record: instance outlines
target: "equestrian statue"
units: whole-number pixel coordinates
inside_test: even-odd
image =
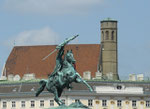
[[[40,86],[40,87],[37,91],[35,95],[36,97],[44,90],[45,86],[46,88],[49,92],[54,94],[54,99],[57,103],[59,105],[64,105],[64,104],[60,98],[58,97],[60,97],[62,93],[64,88],[72,88],[71,83],[74,82],[79,83],[83,83],[88,87],[90,91],[94,91],[93,90],[89,84],[84,80],[82,78],[79,73],[75,70],[74,65],[76,61],[74,58],[72,51],[73,50],[68,50],[66,54],[64,55],[64,50],[65,44],[66,46],[69,42],[79,36],[77,35],[66,39],[63,43],[59,44],[54,51],[44,58],[42,59],[44,60],[49,56],[56,51],[58,51],[56,59],[56,65],[53,72],[48,78],[48,80],[43,79],[39,82]],[[64,56],[64,58],[63,59],[63,54]]]

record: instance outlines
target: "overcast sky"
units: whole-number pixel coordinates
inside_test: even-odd
[[[139,74],[143,72],[146,76],[150,76],[150,57],[149,59],[150,51],[150,0],[0,0],[0,70],[1,70],[9,55],[14,45],[46,45],[57,44],[63,40],[67,37],[78,34],[81,35],[72,43],[93,44],[100,44],[100,21],[108,17],[118,20],[118,47],[119,73],[121,77],[128,77],[128,74],[133,73]]]

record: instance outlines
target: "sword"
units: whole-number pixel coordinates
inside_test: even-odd
[[[78,35],[68,38],[62,43],[56,46],[56,49],[54,50],[41,60],[45,61],[44,60],[46,59],[60,48],[63,46],[64,46],[70,42],[72,40],[79,36],[80,35]]]

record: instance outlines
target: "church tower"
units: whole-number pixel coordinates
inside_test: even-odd
[[[117,49],[118,51],[117,46],[117,21],[109,18],[106,19],[102,21],[101,22],[101,68],[102,66],[101,70],[103,78],[114,80],[119,80],[118,71],[118,58]]]

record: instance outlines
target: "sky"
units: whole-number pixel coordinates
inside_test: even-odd
[[[117,20],[118,22],[118,71],[121,78],[128,78],[128,75],[133,73],[138,74],[143,73],[148,78],[150,74],[150,60],[149,56],[150,52],[150,32],[149,28],[150,24],[150,12],[149,14],[150,6],[150,0],[0,0],[0,69],[1,71],[11,51],[14,46],[31,45],[48,45],[59,44],[63,40],[68,37],[78,34],[81,35],[76,39],[72,43],[78,44],[99,44],[101,39],[100,38],[100,22],[104,19],[109,17]]]

